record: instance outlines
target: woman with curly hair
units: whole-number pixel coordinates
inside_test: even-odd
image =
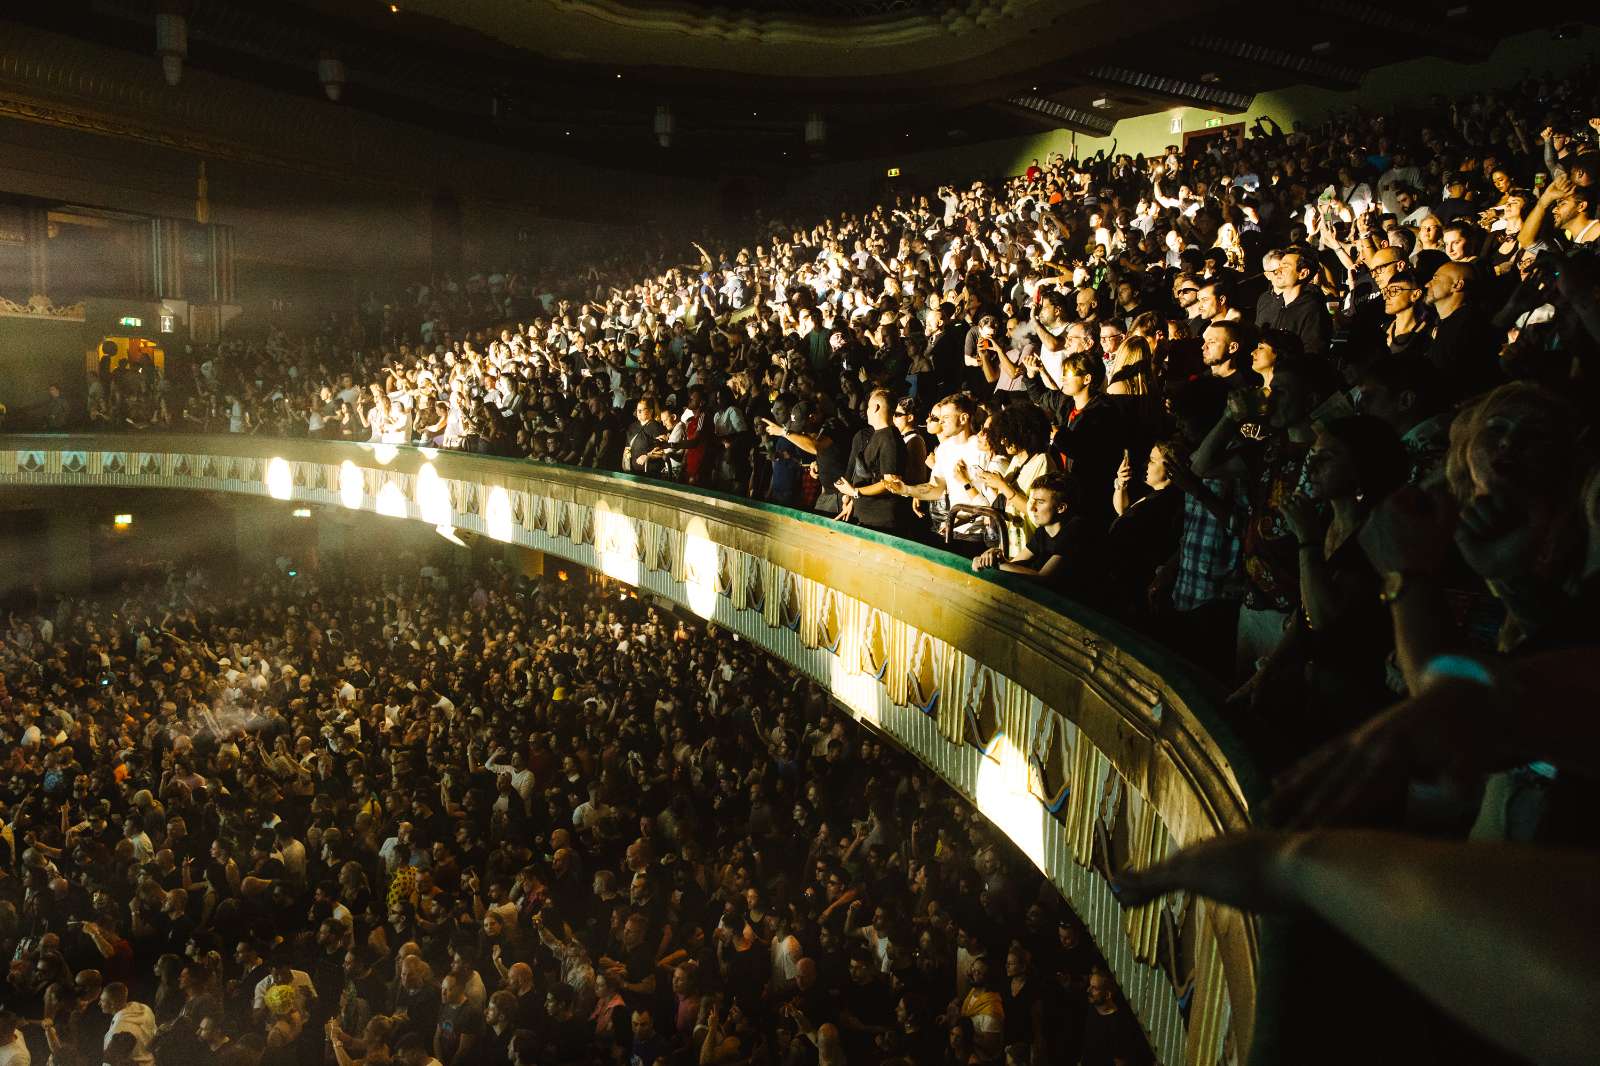
[[[1027,516],[1028,490],[1038,478],[1059,469],[1059,464],[1048,449],[1052,428],[1047,415],[1039,408],[1030,404],[1007,404],[988,420],[981,435],[994,460],[992,467],[971,472],[975,480],[984,488],[1004,514],[1006,529],[1006,556],[1011,559],[1024,548],[1035,527]]]

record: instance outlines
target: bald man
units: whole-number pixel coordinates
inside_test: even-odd
[[[514,996],[516,1005],[514,1020],[514,1028],[540,1030],[547,1020],[545,994],[536,988],[533,970],[527,963],[518,962],[508,967],[505,973],[503,988]]]
[[[1477,268],[1470,263],[1446,262],[1438,267],[1425,286],[1424,299],[1438,320],[1433,341],[1425,353],[1428,360],[1454,389],[1456,398],[1465,398],[1483,392],[1506,380],[1499,366],[1497,338],[1504,339],[1504,330],[1497,334],[1480,304]]]
[[[825,989],[818,982],[817,964],[813,959],[803,958],[796,965],[796,992],[790,1000],[786,1009],[800,1016],[798,1020],[806,1031],[814,1031],[817,1026],[833,1021],[835,1011],[831,998]]]

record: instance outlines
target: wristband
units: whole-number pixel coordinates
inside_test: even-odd
[[[1467,682],[1485,688],[1496,688],[1496,680],[1489,668],[1482,660],[1466,655],[1448,653],[1435,656],[1426,662],[1421,671],[1421,681],[1424,688],[1443,680],[1454,680]]]

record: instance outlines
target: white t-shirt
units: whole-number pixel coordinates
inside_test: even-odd
[[[974,435],[970,435],[963,441],[945,440],[935,448],[932,464],[932,478],[943,483],[952,508],[959,505],[986,506],[988,502],[976,485],[957,477],[956,468],[958,461],[965,460],[969,475],[982,467],[983,457],[979,447],[979,439]]]
[[[24,1041],[21,1033],[17,1031],[9,1043],[0,1046],[0,1066],[31,1066],[31,1055]]]

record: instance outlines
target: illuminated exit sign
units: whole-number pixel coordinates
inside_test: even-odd
[[[142,317],[132,316],[123,316],[118,320],[118,324],[125,327],[138,328],[142,328],[143,322]]]
[[[1210,118],[1205,121],[1204,128],[1215,128],[1222,125],[1222,118]]]
[[[890,178],[896,178],[901,176],[901,169],[897,167],[892,167],[887,169],[886,176]]]

